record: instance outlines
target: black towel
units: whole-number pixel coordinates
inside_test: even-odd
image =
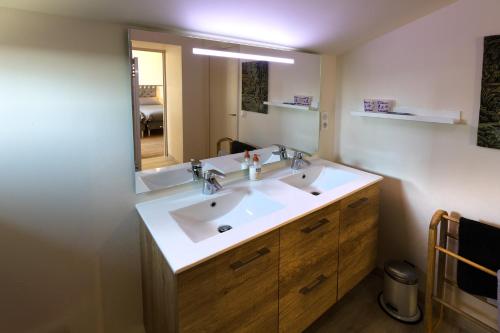
[[[233,141],[231,144],[231,154],[240,153],[245,151],[246,150],[251,151],[256,149],[256,147],[250,145],[242,142],[237,141]]]
[[[461,218],[459,229],[459,255],[496,272],[500,267],[500,229],[486,224],[464,218]],[[497,298],[497,278],[481,271],[467,264],[458,261],[457,272],[457,281],[459,288],[469,293],[495,299]]]

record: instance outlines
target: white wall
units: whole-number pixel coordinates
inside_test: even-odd
[[[132,50],[132,57],[138,58],[139,78],[139,85],[152,85],[163,86],[163,79],[164,75],[163,70],[163,57],[162,53],[158,52],[154,52],[139,50]]]
[[[335,115],[336,107],[336,95],[337,91],[336,87],[337,65],[337,57],[334,55],[321,55],[321,70],[320,103],[320,110],[322,117],[326,114],[327,128],[320,127],[319,147],[318,154],[321,158],[334,161],[335,145],[339,141],[334,139],[337,132]]]
[[[0,62],[2,66],[0,83],[0,332],[142,332],[142,314],[138,228],[139,219],[134,209],[135,203],[132,130],[130,88],[126,29],[119,26],[4,9],[0,9]]]
[[[338,159],[344,163],[386,176],[382,186],[380,241],[380,264],[388,258],[406,258],[416,263],[420,269],[425,270],[428,225],[433,212],[439,208],[460,213],[466,217],[500,223],[500,179],[498,171],[500,166],[500,151],[475,146],[479,107],[483,36],[500,33],[500,2],[495,0],[461,0],[456,3],[385,35],[340,57],[338,81],[338,117],[340,134],[336,143]],[[400,106],[410,106],[434,110],[461,110],[466,125],[444,125],[353,117],[349,113],[362,107],[362,100],[367,97],[393,97]]]
[[[268,114],[252,112],[244,112],[239,118],[239,140],[243,142],[253,144],[262,147],[267,147],[273,144],[283,144],[289,147],[312,153],[318,152],[319,128],[319,112],[308,111],[308,112],[275,107],[268,107]]]
[[[166,119],[168,156],[181,163],[185,160],[184,156],[183,131],[183,90],[182,59],[182,51],[180,46],[169,45],[165,45],[165,61],[166,79],[167,83],[166,88],[167,100],[166,105],[167,115]]]
[[[243,112],[239,118],[239,137],[241,141],[262,146],[268,146],[274,143],[282,144],[312,153],[318,151],[319,131],[319,113],[294,110],[269,106],[267,115],[254,112]],[[313,96],[313,102],[318,103],[320,96],[321,70],[321,61],[318,55],[296,52],[257,49],[253,47],[242,46],[242,52],[252,53],[291,58],[295,59],[295,64],[269,63],[269,100],[278,102],[293,101],[294,95]]]

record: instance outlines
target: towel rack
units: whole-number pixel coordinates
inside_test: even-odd
[[[447,283],[455,287],[452,281],[448,280],[445,275],[446,258],[450,257],[462,262],[495,277],[497,276],[496,272],[459,255],[448,249],[448,238],[452,238],[456,239],[456,237],[448,232],[448,222],[459,224],[459,220],[450,216],[443,210],[437,210],[433,216],[429,228],[428,248],[427,271],[427,276],[425,298],[425,309],[424,313],[425,323],[425,329],[427,333],[432,333],[440,323],[442,319],[444,308],[445,307],[461,315],[482,327],[491,332],[499,332],[497,330],[448,302],[444,298],[444,284]],[[433,324],[433,301],[439,304],[439,314],[437,322]],[[492,306],[495,306],[477,297],[476,298],[480,301]],[[436,259],[437,255],[437,271],[436,270]],[[438,226],[439,228],[439,241],[438,238]]]

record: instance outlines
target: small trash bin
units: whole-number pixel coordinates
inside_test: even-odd
[[[418,279],[414,265],[406,261],[401,261],[393,260],[385,263],[384,268],[384,289],[380,294],[378,300],[381,307],[388,315],[404,323],[418,323],[422,317],[422,313],[417,303],[418,289]]]

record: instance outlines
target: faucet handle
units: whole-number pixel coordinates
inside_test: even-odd
[[[202,162],[198,160],[194,159],[191,159],[190,161],[191,165],[191,169],[186,170],[191,173],[192,173],[193,177],[193,181],[196,181],[200,179],[201,178],[202,166]]]
[[[280,160],[286,160],[288,159],[288,155],[287,148],[285,145],[279,144],[273,144],[273,145],[278,147],[278,151],[273,151],[272,154],[274,155],[278,155],[280,156]]]
[[[221,178],[224,178],[225,176],[225,174],[219,171],[214,169],[212,169],[204,171],[203,176],[204,179],[207,180],[211,179],[215,176],[217,176]]]
[[[291,167],[293,170],[297,170],[301,169],[303,164],[307,165],[307,166],[311,165],[311,162],[305,159],[304,160],[304,155],[310,156],[312,155],[308,153],[303,151],[298,150],[294,150],[294,153],[292,162]]]
[[[286,152],[287,151],[287,147],[285,145],[279,144],[275,144],[271,145],[274,146],[278,147],[278,151],[273,151],[272,153],[275,155],[279,155],[283,152]]]
[[[304,156],[305,155],[309,157],[313,156],[310,153],[296,149],[292,148],[292,149],[294,152],[294,158],[297,158],[302,159]]]
[[[192,167],[200,167],[202,166],[202,162],[196,159],[191,158],[190,161]]]

